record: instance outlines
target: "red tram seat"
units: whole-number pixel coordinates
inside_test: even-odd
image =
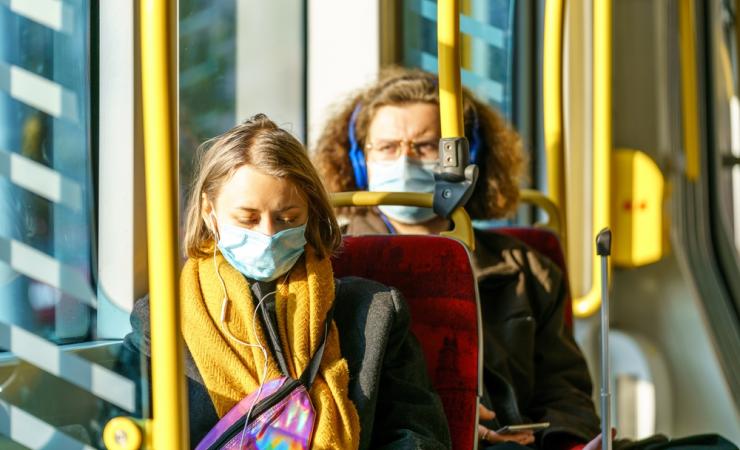
[[[396,288],[402,292],[410,308],[412,331],[420,342],[425,355],[431,380],[443,403],[449,426],[454,450],[469,450],[475,448],[477,437],[477,408],[480,391],[480,351],[479,308],[476,286],[468,252],[464,245],[454,239],[435,236],[385,235],[345,236],[343,249],[333,260],[335,277],[356,276],[371,279]]]
[[[499,227],[486,230],[478,230],[479,233],[496,233],[506,235],[514,238],[524,243],[534,250],[547,257],[560,268],[565,281],[568,294],[564,304],[565,323],[568,328],[572,330],[573,316],[569,286],[568,285],[568,274],[564,255],[559,238],[556,233],[550,230],[542,228],[526,227]]]

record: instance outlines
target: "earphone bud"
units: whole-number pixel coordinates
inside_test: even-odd
[[[216,218],[215,214],[212,210],[208,215],[209,221],[209,230],[212,234],[214,238],[216,245],[220,239],[220,238],[217,231],[216,224]]]

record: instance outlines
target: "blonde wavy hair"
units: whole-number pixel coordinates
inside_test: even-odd
[[[314,163],[327,189],[331,192],[358,190],[349,156],[350,143],[348,135],[350,118],[358,104],[360,108],[355,125],[355,132],[358,143],[363,148],[369,126],[381,106],[417,103],[439,104],[437,76],[419,70],[394,67],[383,71],[375,83],[357,92],[342,103],[330,117],[315,147],[313,157]],[[463,110],[466,136],[471,136],[473,125],[477,117],[479,133],[481,140],[476,163],[480,170],[480,176],[466,208],[473,219],[487,219],[504,217],[513,214],[516,210],[519,198],[519,186],[525,163],[520,137],[495,110],[475,98],[469,90],[463,88]]]
[[[186,212],[184,247],[186,255],[191,258],[207,257],[213,250],[213,236],[202,214],[203,201],[207,200],[214,204],[222,185],[242,166],[249,165],[268,175],[289,180],[308,201],[308,220],[306,228],[306,238],[319,258],[327,257],[341,246],[341,232],[325,189],[302,144],[289,132],[279,127],[264,114],[258,114],[222,134],[203,143],[198,150],[194,181],[190,189]]]

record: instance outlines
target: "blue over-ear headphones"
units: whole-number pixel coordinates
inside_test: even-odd
[[[350,144],[349,157],[354,172],[356,187],[359,189],[367,189],[368,185],[366,163],[364,153],[357,140],[355,131],[357,118],[359,115],[361,109],[361,105],[359,102],[354,109],[351,115],[348,127],[348,137]]]
[[[469,142],[469,150],[470,160],[471,164],[476,164],[479,149],[482,140],[480,135],[479,118],[478,120],[477,108],[473,105],[472,112],[472,128],[470,137]]]
[[[359,102],[352,112],[348,126],[348,138],[350,145],[349,156],[354,174],[357,189],[367,189],[368,185],[368,181],[365,155],[356,138],[356,122],[361,110],[361,105]],[[481,141],[479,121],[477,111],[475,107],[472,108],[472,128],[469,142],[470,162],[474,165],[477,161],[477,157]]]

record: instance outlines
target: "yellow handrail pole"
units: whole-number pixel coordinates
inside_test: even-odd
[[[548,183],[548,195],[565,215],[564,159],[563,150],[563,119],[562,112],[563,108],[562,95],[563,82],[562,78],[563,42],[563,0],[546,0],[545,5],[543,47],[543,122]]]
[[[700,172],[700,140],[698,116],[697,62],[696,51],[696,29],[695,4],[694,0],[681,0],[679,6],[679,32],[680,54],[682,117],[684,149],[686,159],[685,168],[685,175],[689,181],[694,182],[698,180]]]
[[[611,64],[612,0],[593,0],[593,7],[593,148],[593,206],[592,236],[596,236],[600,230],[610,224],[610,186],[612,135],[611,106]],[[600,260],[594,256],[592,262],[592,275],[591,290],[584,296],[573,300],[573,309],[575,317],[587,317],[593,314],[599,309],[601,302]]]
[[[175,44],[175,3],[170,0],[141,0],[141,49],[143,125],[145,160],[150,307],[153,417],[152,446],[156,450],[189,448],[187,421],[188,416],[183,373],[183,363],[178,304],[178,191],[175,107],[173,101],[175,94],[173,52]]]
[[[433,194],[410,192],[386,192],[355,191],[334,193],[330,195],[333,207],[393,205],[404,205],[431,208],[433,204]],[[457,207],[450,217],[454,228],[439,234],[442,236],[454,238],[466,245],[471,252],[475,250],[475,238],[471,219],[463,207]]]
[[[548,217],[546,222],[541,224],[539,223],[535,224],[536,227],[541,227],[548,228],[555,232],[560,240],[561,245],[564,249],[564,237],[563,228],[564,221],[561,212],[553,200],[539,191],[527,189],[520,189],[520,203],[525,203],[533,205],[545,211]]]
[[[464,129],[462,99],[462,88],[460,70],[461,57],[460,52],[459,9],[459,0],[438,0],[438,56],[439,90],[441,129],[442,138],[455,137],[464,137]]]

